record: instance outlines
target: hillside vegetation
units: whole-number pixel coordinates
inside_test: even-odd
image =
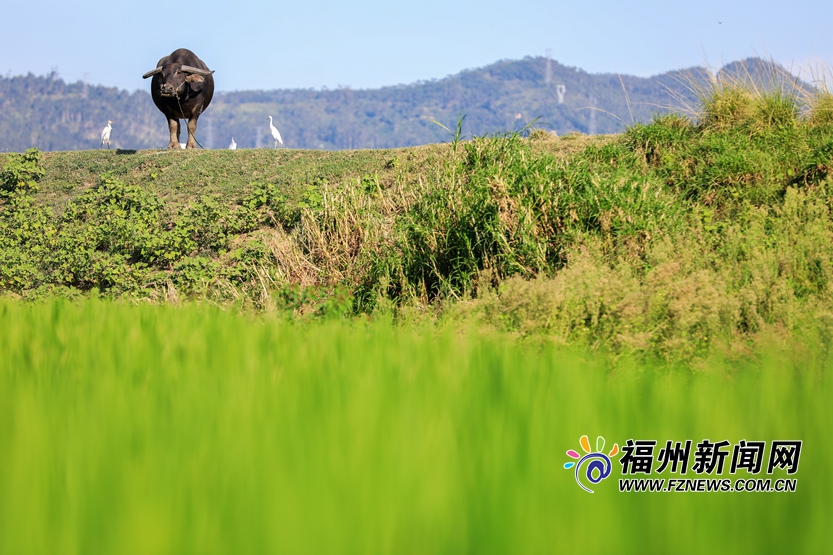
[[[549,84],[546,78],[547,59],[539,57],[499,62],[482,68],[467,70],[442,79],[371,90],[311,90],[238,91],[217,93],[200,122],[197,138],[205,148],[226,148],[233,136],[241,149],[272,146],[267,116],[273,115],[288,147],[310,149],[390,148],[422,145],[446,140],[445,132],[431,121],[436,120],[450,127],[460,114],[467,114],[462,132],[479,136],[499,130],[518,130],[538,117],[540,126],[563,135],[570,132],[609,134],[619,132],[635,122],[649,122],[652,115],[695,105],[697,88],[710,74],[702,67],[671,72],[649,78],[589,73],[551,61]],[[115,120],[111,141],[115,148],[130,149],[163,148],[168,142],[166,120],[150,101],[149,84],[137,75],[136,91],[130,93],[113,88],[65,82],[54,73],[46,77],[26,76],[0,79],[0,151],[22,151],[33,146],[46,151],[98,148],[101,130],[108,120]],[[753,59],[726,65],[718,74],[770,74],[778,70],[774,63]],[[224,90],[222,67],[214,74],[218,90]]]
[[[111,296],[163,302],[194,298],[304,316],[366,314],[476,322],[524,337],[602,347],[616,354],[643,354],[668,360],[694,361],[716,351],[732,358],[754,352],[761,340],[829,342],[833,336],[833,99],[825,92],[803,97],[793,91],[757,90],[737,82],[715,81],[696,119],[671,114],[628,128],[622,135],[595,138],[577,135],[556,138],[541,129],[476,139],[410,149],[328,152],[289,150],[194,152],[128,151],[1,155],[0,288],[14,296],[73,295],[94,291]]]

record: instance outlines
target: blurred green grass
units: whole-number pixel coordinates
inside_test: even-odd
[[[297,324],[263,316],[256,318],[207,306],[136,306],[92,299],[76,303],[57,299],[30,304],[0,299],[0,553],[696,553],[822,553],[829,549],[829,519],[833,512],[832,445],[833,399],[827,353],[773,351],[754,362],[731,365],[716,360],[696,373],[621,361],[613,368],[605,357],[548,345],[532,347],[471,331],[395,325],[388,321],[320,321]],[[604,436],[609,447],[633,439],[804,440],[796,494],[702,493],[627,494],[616,491],[621,466],[590,495],[580,489],[563,465],[583,434]]]

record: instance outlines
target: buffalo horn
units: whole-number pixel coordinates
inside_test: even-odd
[[[162,72],[162,67],[158,67],[146,73],[142,76],[144,80],[145,79],[152,76]]]
[[[182,65],[180,70],[185,73],[191,73],[203,76],[207,76],[212,75],[213,71],[201,69],[192,66]]]

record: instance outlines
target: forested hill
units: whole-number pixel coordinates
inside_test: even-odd
[[[205,148],[226,148],[233,136],[240,148],[271,147],[267,116],[272,114],[288,148],[343,149],[411,146],[448,140],[449,133],[431,121],[436,120],[453,129],[460,114],[465,114],[463,133],[480,135],[516,129],[539,117],[537,125],[557,132],[612,133],[635,121],[646,121],[657,112],[696,102],[690,85],[707,74],[699,67],[646,78],[612,74],[592,74],[539,57],[501,62],[436,80],[369,90],[338,89],[334,90],[293,89],[218,93],[200,121],[197,138]],[[163,148],[167,143],[165,119],[152,103],[146,83],[137,78],[137,84],[146,87],[132,93],[114,88],[65,82],[55,74],[45,76],[0,77],[0,151],[21,151],[33,146],[47,151],[98,148],[100,132],[108,119],[113,120],[112,147],[126,149]],[[216,74],[217,89],[223,90],[222,75]],[[746,64],[767,63],[747,59]]]

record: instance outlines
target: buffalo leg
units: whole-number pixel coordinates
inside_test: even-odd
[[[178,119],[174,119],[168,118],[168,121],[170,133],[170,139],[169,144],[167,148],[172,149],[179,149],[180,123]]]
[[[199,116],[196,115],[189,119],[187,125],[188,133],[188,137],[187,141],[186,148],[197,148],[197,145],[195,135],[197,127],[197,121]]]

